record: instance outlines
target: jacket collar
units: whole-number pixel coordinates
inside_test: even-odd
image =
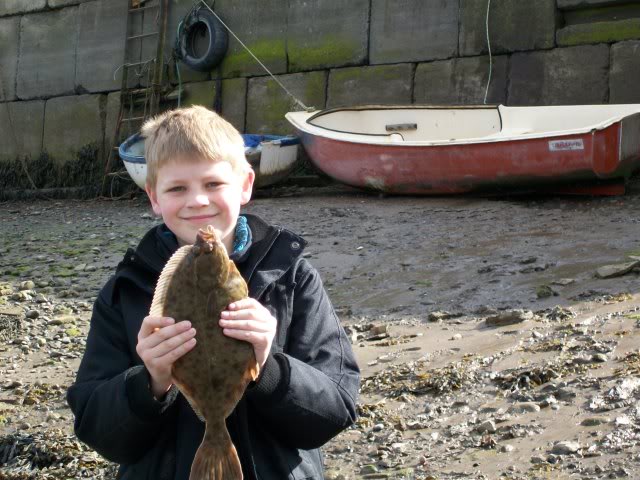
[[[254,298],[259,298],[268,286],[280,278],[285,272],[289,270],[301,255],[307,243],[303,238],[282,227],[270,225],[256,215],[246,215],[253,237],[253,244],[245,261],[238,265],[239,269],[249,286],[249,295]]]
[[[258,298],[268,286],[282,276],[296,261],[303,251],[307,243],[303,238],[284,228],[268,224],[258,216],[250,214],[245,214],[252,234],[252,243],[246,254],[239,261],[237,265],[241,273],[249,285],[249,292],[251,297]],[[142,239],[135,251],[127,254],[126,263],[132,262],[142,266],[158,275],[171,255],[177,250],[178,246],[175,237],[165,225],[161,224],[148,231]]]

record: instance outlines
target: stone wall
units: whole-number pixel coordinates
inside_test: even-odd
[[[254,1],[216,0],[215,10],[288,90],[306,104],[320,109],[359,104],[475,104],[484,102],[490,63],[486,26],[488,0],[267,0]],[[0,4],[0,128],[5,134],[0,146],[0,189],[16,187],[17,170],[32,169],[31,182],[17,182],[25,188],[75,186],[87,181],[99,181],[107,152],[113,146],[123,62],[145,62],[156,55],[155,37],[126,41],[128,0],[3,0]],[[491,0],[489,16],[492,67],[487,102],[520,105],[613,103],[640,103],[636,79],[640,77],[640,0]],[[283,115],[293,107],[293,101],[231,35],[228,53],[219,68],[202,74],[179,65],[179,78],[172,62],[169,67],[171,83],[181,80],[183,104],[219,105],[223,114],[240,130],[255,133],[287,133],[291,131]],[[170,17],[166,43],[169,56],[179,22],[189,10],[194,0],[170,0]],[[150,9],[131,18],[129,35],[153,31],[157,26],[156,10]],[[69,179],[69,172],[79,172],[93,161],[96,179],[82,175]],[[144,71],[130,79],[130,86],[147,86],[148,74]],[[144,5],[151,6],[159,0],[148,0]]]

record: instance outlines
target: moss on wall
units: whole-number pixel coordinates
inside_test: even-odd
[[[29,180],[29,176],[38,189],[43,189],[75,187],[87,187],[87,189],[94,189],[101,183],[103,166],[99,161],[100,148],[95,144],[89,144],[82,147],[75,158],[64,163],[57,161],[45,152],[36,158],[16,158],[11,161],[0,163],[0,189],[32,190],[33,186]],[[25,173],[25,168],[29,174]]]
[[[352,40],[337,36],[333,37],[327,37],[327,40],[321,44],[307,45],[291,41],[288,45],[289,67],[289,71],[299,71],[336,65],[344,65],[358,63],[362,48],[359,43]]]
[[[557,32],[557,42],[559,46],[570,46],[583,44],[607,43],[625,40],[636,39],[640,39],[640,19],[629,19],[617,21],[590,23],[568,26]]]
[[[254,72],[260,72],[260,74],[267,74],[251,55],[250,55],[246,49],[242,48],[235,52],[228,52],[221,65],[222,74],[224,78],[244,76],[252,74]],[[286,55],[284,38],[277,40],[262,40],[246,45],[260,61],[268,67],[278,63],[286,64]]]

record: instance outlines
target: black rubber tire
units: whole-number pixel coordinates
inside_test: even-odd
[[[192,69],[201,72],[208,72],[215,68],[222,60],[228,48],[228,34],[226,29],[218,19],[208,10],[202,9],[197,14],[194,20],[184,27],[181,33],[180,40],[181,58],[183,63]],[[208,47],[203,55],[197,56],[194,50],[194,42],[197,34],[206,28],[209,36],[209,43]]]

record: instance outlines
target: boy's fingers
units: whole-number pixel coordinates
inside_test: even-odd
[[[229,310],[233,310],[235,311],[252,307],[254,307],[256,303],[261,306],[255,299],[251,298],[246,298],[234,302],[229,305],[228,308]]]
[[[237,330],[248,330],[258,332],[267,332],[272,330],[271,326],[269,323],[258,321],[244,319],[242,320],[232,320],[222,319],[219,323],[221,327],[226,328]]]
[[[262,334],[254,331],[246,330],[230,329],[224,328],[223,332],[226,336],[240,340],[246,341],[252,343],[256,342]]]
[[[164,355],[156,359],[157,364],[172,365],[175,361],[183,356],[187,353],[194,348],[197,342],[195,338],[191,338],[191,339],[181,344],[172,350],[168,352]]]
[[[176,335],[166,340],[161,342],[151,349],[150,354],[151,358],[161,358],[169,352],[177,348],[181,345],[187,342],[196,336],[196,330],[192,328],[184,332]]]
[[[139,337],[144,338],[148,336],[156,330],[166,326],[171,325],[175,323],[175,319],[168,317],[154,317],[148,316],[144,318],[140,330]]]
[[[260,317],[257,310],[253,309],[246,309],[242,310],[226,311],[221,312],[221,317],[227,320],[250,319],[257,319]]]
[[[171,338],[184,332],[191,328],[191,323],[188,321],[183,321],[176,324],[163,327],[153,332],[146,337],[142,339],[138,342],[143,344],[145,349],[151,349]]]

